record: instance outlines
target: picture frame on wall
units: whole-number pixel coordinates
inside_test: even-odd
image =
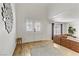
[[[27,20],[26,25],[26,31],[33,31],[34,27],[33,29],[33,24],[30,20],[29,23]]]
[[[40,31],[41,27],[40,29],[41,26],[40,22],[35,22],[35,30],[36,32]]]
[[[40,22],[36,22],[34,23],[31,21],[27,21],[26,24],[26,31],[38,32],[41,30],[41,26]]]

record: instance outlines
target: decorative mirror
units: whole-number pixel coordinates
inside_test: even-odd
[[[1,13],[3,18],[1,19],[3,20],[5,24],[5,28],[9,34],[12,30],[13,24],[13,15],[11,5],[10,3],[3,3],[3,7],[1,7],[2,11],[2,13]]]

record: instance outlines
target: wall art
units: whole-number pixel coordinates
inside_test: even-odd
[[[2,11],[1,13],[3,18],[2,17],[3,22],[4,20],[5,28],[9,34],[12,30],[13,24],[13,15],[11,5],[10,3],[3,3],[3,6],[1,7]]]
[[[40,31],[41,24],[39,23],[41,22],[36,22],[35,25],[35,29],[36,33],[38,31]]]
[[[26,22],[26,31],[33,31],[33,23],[31,22]]]

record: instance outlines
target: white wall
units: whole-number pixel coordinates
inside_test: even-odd
[[[16,31],[16,26],[15,15],[14,4],[12,4],[13,14],[14,17],[13,26],[12,32],[9,34],[8,33],[5,29],[5,27],[4,23],[2,19],[1,12],[1,8],[2,4],[0,2],[0,55],[12,55],[14,51],[16,42],[16,33],[15,29]]]
[[[63,34],[68,34],[68,31],[69,23],[63,23]]]
[[[17,28],[16,26],[17,30],[16,29],[17,33],[17,37],[22,37],[24,43],[25,42],[36,41],[41,40],[45,40],[51,38],[51,31],[50,33],[51,29],[51,26],[48,20],[48,12],[47,5],[45,4],[39,4],[41,3],[37,4],[28,4],[30,3],[24,4],[25,3],[21,4],[16,4],[16,14],[17,24]],[[27,20],[34,22],[32,23],[36,22],[40,22],[41,24],[41,31],[39,32],[27,32],[26,30],[26,26],[25,25]]]

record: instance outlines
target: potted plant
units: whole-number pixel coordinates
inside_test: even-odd
[[[76,29],[71,26],[69,26],[68,31],[69,35],[72,36],[73,36],[74,32],[75,34]]]

